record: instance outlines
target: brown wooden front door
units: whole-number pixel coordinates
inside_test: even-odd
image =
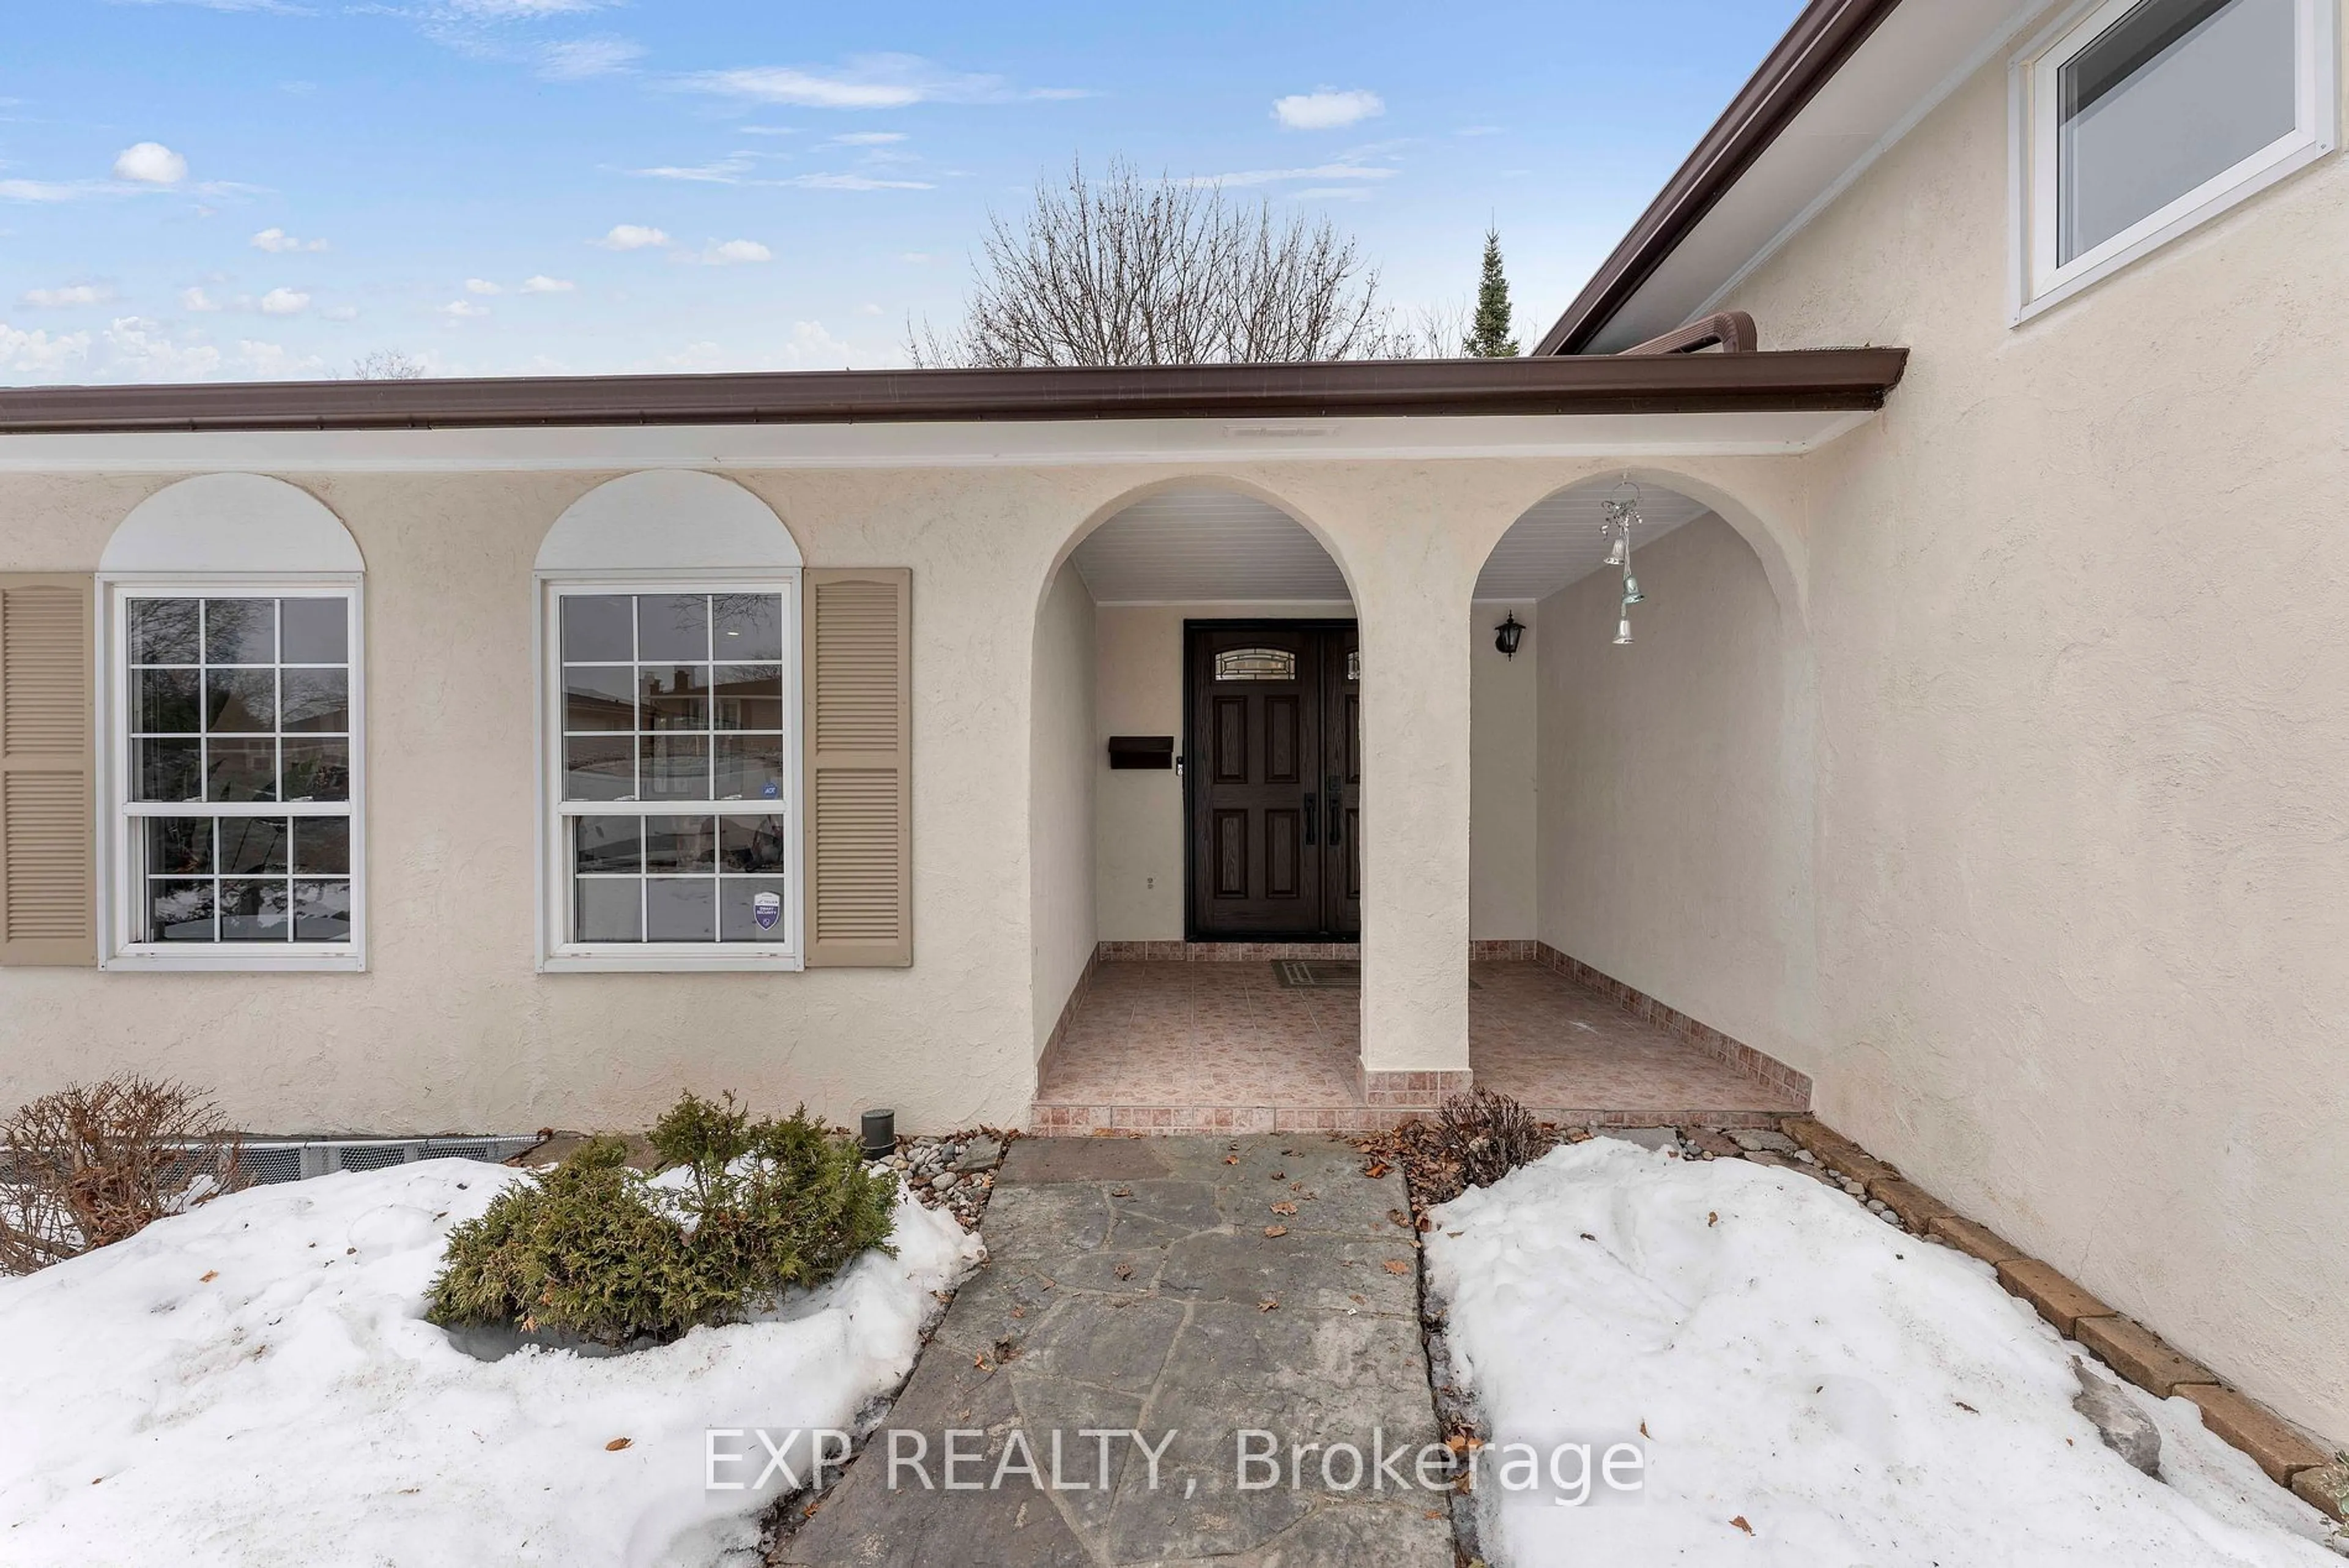
[[[1186,685],[1189,696],[1185,784],[1190,820],[1188,924],[1193,940],[1353,940],[1360,929],[1360,783],[1358,631],[1353,622],[1193,622],[1186,627]]]

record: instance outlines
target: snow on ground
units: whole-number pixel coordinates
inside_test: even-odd
[[[1431,1288],[1446,1303],[1454,1376],[1479,1401],[1490,1440],[1479,1459],[1484,1551],[1506,1568],[1686,1563],[1824,1568],[1898,1563],[1961,1568],[2061,1563],[2065,1568],[2341,1567],[2321,1543],[2327,1523],[2204,1429],[2190,1404],[2139,1397],[2163,1426],[2166,1485],[2127,1468],[2070,1407],[2077,1388],[2067,1345],[1976,1261],[1887,1225],[1846,1197],[1796,1173],[1739,1160],[1685,1161],[1604,1137],[1569,1147],[1437,1210],[1428,1246]],[[1496,1447],[1516,1438],[1591,1443],[1640,1442],[1648,1454],[1643,1492],[1609,1495],[1602,1479],[1584,1507],[1558,1506],[1556,1490],[1504,1492],[1495,1483]],[[1572,1484],[1580,1462],[1568,1457],[1560,1472]]]
[[[980,1246],[946,1214],[900,1200],[893,1259],[874,1252],[767,1321],[694,1332],[672,1345],[605,1359],[533,1349],[491,1364],[472,1359],[419,1315],[450,1227],[480,1213],[518,1170],[446,1158],[241,1192],[55,1268],[0,1286],[0,1563],[93,1568],[129,1563],[358,1565],[707,1563],[755,1539],[755,1517],[776,1491],[705,1491],[706,1428],[843,1427],[912,1367],[924,1314],[978,1258]],[[750,1480],[764,1459],[722,1469],[720,1478]]]

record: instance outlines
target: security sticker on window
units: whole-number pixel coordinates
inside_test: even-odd
[[[781,895],[771,891],[762,891],[755,894],[752,900],[753,919],[761,930],[771,930],[779,922],[781,911]]]

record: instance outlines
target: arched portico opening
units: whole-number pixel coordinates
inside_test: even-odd
[[[1675,476],[1645,473],[1594,479],[1549,494],[1527,509],[1493,546],[1475,589],[1470,1052],[1475,1080],[1562,1121],[1711,1119],[1731,1125],[1804,1107],[1809,1081],[1785,1063],[1805,1034],[1812,977],[1810,678],[1799,573],[1775,530],[1718,491]]]
[[[1127,493],[1098,510],[1064,545],[1040,590],[1035,621],[1030,718],[1031,973],[1039,1071],[1039,1130],[1237,1130],[1339,1124],[1361,1109],[1360,949],[1361,789],[1358,703],[1363,681],[1354,593],[1339,558],[1297,510],[1261,490],[1221,479],[1181,479]]]

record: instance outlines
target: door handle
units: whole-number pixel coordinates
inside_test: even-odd
[[[1328,843],[1331,847],[1342,845],[1342,785],[1340,774],[1333,774],[1327,775],[1328,808]]]
[[[1303,844],[1310,847],[1316,844],[1316,810],[1318,803],[1316,794],[1309,790],[1302,797],[1303,823]]]

